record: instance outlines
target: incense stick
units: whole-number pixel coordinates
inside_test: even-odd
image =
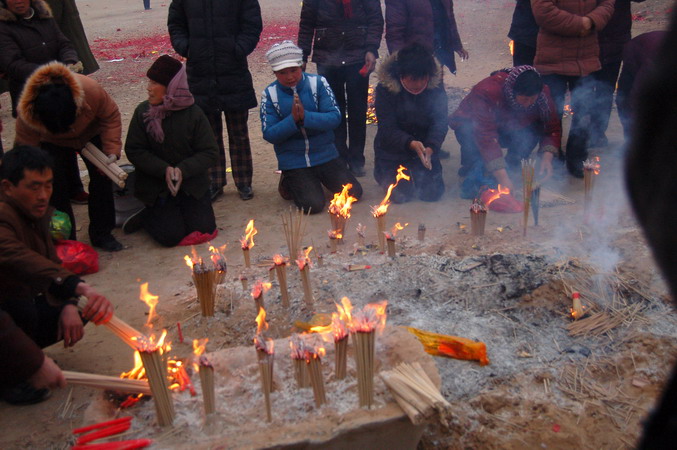
[[[139,349],[139,353],[144,367],[154,402],[156,410],[158,422],[159,426],[167,426],[172,425],[175,414],[171,394],[168,388],[167,381],[167,367],[162,358],[160,349],[156,349],[151,351]]]
[[[129,393],[138,393],[146,395],[151,395],[151,391],[147,380],[122,379],[118,377],[100,375],[68,371],[63,371],[63,375],[68,383],[76,385],[86,386],[94,388]]]
[[[471,226],[471,234],[478,237],[483,236],[485,231],[485,227],[488,208],[485,205],[481,200],[476,198],[473,202],[470,208]]]
[[[310,213],[310,209],[307,215],[300,209],[296,209],[295,212],[290,207],[288,218],[282,215],[281,218],[289,252],[290,259],[294,259],[298,257],[302,237],[305,232],[306,223],[305,219]]]
[[[376,217],[377,225],[377,234],[379,246],[379,250],[384,254],[386,250],[385,233],[386,229],[386,225],[385,214]]]
[[[336,379],[343,379],[346,377],[347,369],[347,359],[348,339],[347,335],[342,338],[334,341],[335,345],[335,375]]]
[[[524,208],[523,206],[523,236],[527,236],[528,221],[530,205],[532,194],[533,183],[535,171],[535,159],[521,159],[522,169],[523,193]]]
[[[313,307],[314,303],[314,300],[311,285],[309,271],[309,265],[307,261],[303,267],[300,271],[304,292],[304,301],[308,307]]]
[[[286,308],[290,306],[288,289],[287,282],[287,268],[286,263],[282,258],[282,262],[275,262],[275,269],[277,273],[278,282],[279,282],[282,306]]]
[[[217,270],[207,268],[202,264],[194,264],[193,269],[192,277],[195,286],[202,316],[209,317],[214,316],[216,290],[218,275]]]
[[[214,369],[207,357],[201,356],[199,362],[199,373],[201,384],[205,414],[209,415],[215,412],[215,401],[214,378]]]
[[[290,339],[290,347],[294,370],[294,376],[297,384],[297,388],[300,389],[305,388],[310,386],[310,382],[306,366],[305,355],[305,346],[300,334],[293,334]]]
[[[386,238],[387,246],[388,257],[393,258],[397,257],[396,256],[395,243],[395,238],[393,237],[388,237]]]
[[[313,389],[314,398],[316,407],[319,407],[326,402],[326,398],[321,365],[321,359],[320,354],[309,351],[306,352],[306,363],[311,385]]]
[[[589,218],[592,202],[592,194],[594,187],[596,176],[598,175],[600,167],[599,158],[590,158],[584,161],[583,165],[584,179],[584,213],[586,220]]]
[[[418,227],[418,240],[420,241],[424,241],[425,237],[426,229],[426,227],[424,223],[420,223]]]
[[[264,396],[267,420],[268,422],[272,421],[271,401],[270,396],[272,389],[274,353],[269,353],[264,350],[257,349],[257,355],[259,364],[261,381],[262,388]]]
[[[355,349],[355,355],[357,370],[359,400],[360,406],[372,407],[373,401],[374,351],[375,339],[375,335],[373,330],[368,332],[358,331],[352,334],[353,338],[353,342]]]
[[[136,338],[144,336],[143,334],[120,319],[114,315],[110,319],[107,323],[103,324],[127,344],[135,350],[137,346]],[[88,301],[87,297],[79,296],[77,305],[79,312],[83,311]]]
[[[540,198],[541,189],[541,185],[539,184],[534,186],[532,192],[531,203],[531,207],[534,218],[534,225],[537,226],[539,225]]]

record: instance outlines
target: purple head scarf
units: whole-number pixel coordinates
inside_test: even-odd
[[[169,115],[171,111],[176,111],[184,109],[194,104],[194,99],[188,87],[187,77],[185,65],[182,65],[181,69],[172,79],[167,87],[167,91],[163,99],[163,103],[156,105],[151,105],[148,111],[144,115],[144,121],[146,125],[146,129],[152,138],[161,143],[164,141],[164,132],[162,128],[162,120]]]

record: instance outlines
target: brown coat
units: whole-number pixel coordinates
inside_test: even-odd
[[[585,76],[600,69],[599,49],[597,32],[605,27],[613,12],[615,0],[531,0],[533,15],[540,28],[537,40],[537,47],[534,65],[543,75],[555,74],[571,76]],[[592,32],[585,36],[580,36],[583,29],[583,16],[591,19],[594,25]]]
[[[43,142],[80,150],[95,136],[100,135],[103,146],[102,151],[108,155],[120,156],[122,146],[121,137],[121,117],[117,105],[105,90],[94,80],[86,76],[74,73],[62,64],[54,62],[43,66],[34,72],[27,81],[18,106],[20,116],[17,118],[15,143],[36,146]],[[33,103],[41,87],[56,81],[64,82],[70,86],[77,109],[75,121],[69,132],[55,135],[47,130],[34,113]]]

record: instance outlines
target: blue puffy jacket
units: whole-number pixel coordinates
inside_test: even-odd
[[[263,92],[260,104],[260,112],[263,136],[265,140],[273,144],[280,170],[288,170],[321,165],[338,157],[338,152],[335,146],[333,129],[337,127],[342,119],[333,93],[326,79],[318,75],[305,73],[296,88],[305,111],[303,128],[298,127],[290,113],[293,102],[293,90],[276,81],[268,86]]]

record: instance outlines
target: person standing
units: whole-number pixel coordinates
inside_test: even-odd
[[[514,67],[525,65],[533,66],[534,56],[535,58],[538,29],[538,25],[535,20],[533,14],[530,0],[517,0],[513,14],[508,36],[513,42],[512,54]]]
[[[99,70],[99,66],[90,48],[75,0],[45,0],[52,10],[52,14],[60,30],[66,37],[74,48],[83,67],[82,73],[86,76]]]
[[[312,52],[312,60],[317,64],[317,73],[325,77],[332,89],[341,112],[341,123],[334,132],[337,149],[353,174],[360,177],[365,175],[364,166],[364,149],[366,137],[366,118],[369,76],[374,69],[382,36],[384,23],[380,0],[351,0],[340,2],[333,0],[305,0],[302,5],[298,38],[298,45],[303,51],[303,60],[305,65]]]
[[[188,83],[197,105],[201,107],[209,120],[220,149],[218,164],[210,170],[211,185],[210,192],[212,200],[222,194],[222,189],[226,184],[226,162],[223,137],[222,112],[225,117],[233,177],[241,199],[248,200],[254,196],[252,188],[253,164],[247,123],[248,110],[257,106],[257,102],[251,74],[248,68],[247,57],[256,47],[262,30],[262,18],[258,0],[173,0],[169,7],[168,26],[171,42],[176,52],[187,60]]]

